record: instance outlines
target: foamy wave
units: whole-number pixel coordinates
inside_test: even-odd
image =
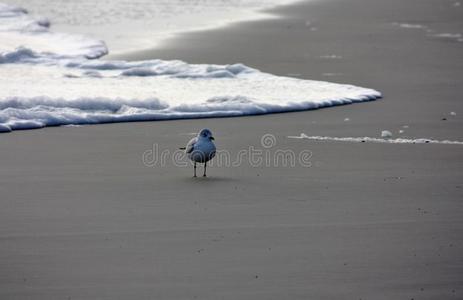
[[[36,52],[41,53],[70,56],[81,56],[89,58],[98,58],[108,53],[107,47],[103,41],[92,39],[81,35],[60,33],[56,33],[49,30],[50,24],[49,20],[45,18],[34,18],[29,15],[26,9],[17,6],[0,3],[0,52],[13,52],[18,47],[22,47],[34,50]]]
[[[367,142],[376,143],[399,144],[440,144],[459,145],[463,145],[463,141],[439,140],[424,138],[417,138],[413,139],[407,138],[395,138],[397,139],[389,138],[384,138],[362,137],[341,137],[319,136],[309,136],[303,133],[298,136],[288,136],[288,138],[299,139],[304,139],[320,141],[327,141],[346,142],[363,143]]]
[[[200,93],[201,84],[192,88],[190,93],[186,90],[180,91],[175,89],[175,84],[168,87],[162,91],[158,91],[162,98],[146,98],[124,99],[116,97],[110,98],[99,97],[95,98],[91,95],[79,98],[50,98],[46,96],[26,97],[9,97],[0,99],[0,131],[5,132],[20,129],[31,129],[52,126],[76,124],[92,124],[116,122],[143,121],[190,118],[221,117],[240,116],[313,109],[361,101],[372,100],[379,97],[379,93],[358,88],[355,96],[351,93],[350,98],[305,98],[295,99],[289,94],[284,92],[286,87],[285,83],[276,89],[274,83],[266,86],[257,78],[254,80],[250,78],[246,84],[248,89],[252,86],[261,91],[244,96],[238,90],[236,95],[212,96],[216,94],[220,95],[219,89],[227,89],[227,82],[212,82],[216,80],[204,79],[216,86],[211,88],[212,92]],[[270,97],[261,92],[269,88],[272,94],[277,90],[281,96],[274,94]],[[192,101],[188,101],[188,93],[197,98]],[[343,89],[349,89],[352,87],[339,85]],[[291,79],[285,79],[287,85]],[[186,79],[180,79],[177,85]],[[113,89],[112,94],[118,94]],[[66,89],[66,83],[62,87]],[[107,87],[111,89],[112,84]],[[321,87],[313,86],[318,89]],[[71,81],[76,79],[67,79]]]
[[[84,34],[90,33],[102,39],[108,44],[112,54],[149,49],[160,45],[169,38],[181,33],[199,30],[208,30],[238,22],[251,21],[259,19],[276,18],[268,10],[277,5],[283,5],[295,2],[298,0],[202,0],[198,1],[172,0],[115,0],[105,1],[83,0],[1,0],[5,2],[23,6],[35,14],[46,16],[62,31]]]
[[[0,132],[6,132],[19,129],[30,129],[50,126],[190,118],[221,117],[249,115],[306,110],[373,100],[382,97],[378,91],[355,86],[277,76],[261,72],[241,64],[222,65],[202,64],[190,64],[180,61],[151,60],[134,62],[88,59],[103,55],[106,51],[104,43],[79,36],[49,32],[47,20],[30,18],[26,11],[18,7],[0,5],[0,37],[6,37],[7,43],[0,46],[0,96]],[[4,47],[11,44],[17,47]]]

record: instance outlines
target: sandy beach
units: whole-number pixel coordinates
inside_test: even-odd
[[[453,1],[413,0],[407,1],[328,0],[303,2],[274,10],[282,19],[250,22],[215,30],[187,34],[171,41],[161,48],[109,58],[140,59],[179,59],[194,63],[241,63],[278,75],[353,84],[378,89],[385,96],[381,100],[312,111],[245,117],[113,124],[77,127],[55,127],[2,134],[0,142],[0,299],[461,299],[463,294],[463,146],[439,144],[395,144],[324,142],[287,138],[301,134],[340,137],[379,137],[382,130],[390,130],[395,137],[427,138],[463,141],[463,107],[460,90],[463,85],[463,43],[445,33],[462,33],[463,8]],[[146,166],[142,155],[156,146],[172,152],[185,145],[192,133],[206,127],[213,131],[218,149],[227,150],[233,158],[251,146],[273,156],[276,150],[310,151],[310,164],[290,166],[253,164],[246,159],[236,166],[210,166],[207,178],[192,178],[192,168],[175,166],[170,159],[163,165]],[[264,134],[275,136],[272,147],[265,148],[260,141]]]

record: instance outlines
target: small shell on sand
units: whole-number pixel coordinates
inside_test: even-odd
[[[390,138],[392,137],[392,133],[391,132],[387,130],[383,130],[381,133],[381,137],[384,138]]]

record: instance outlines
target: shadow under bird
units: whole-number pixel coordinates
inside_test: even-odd
[[[189,141],[186,147],[180,149],[184,150],[188,156],[188,158],[194,162],[194,177],[197,177],[196,174],[197,163],[204,163],[204,171],[203,176],[206,177],[207,162],[215,156],[216,152],[216,148],[213,142],[214,138],[211,131],[208,129],[202,129],[198,135]]]

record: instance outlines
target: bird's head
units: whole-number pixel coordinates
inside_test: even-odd
[[[212,132],[208,129],[202,129],[199,134],[199,137],[210,140],[215,140],[213,136],[212,137]]]

